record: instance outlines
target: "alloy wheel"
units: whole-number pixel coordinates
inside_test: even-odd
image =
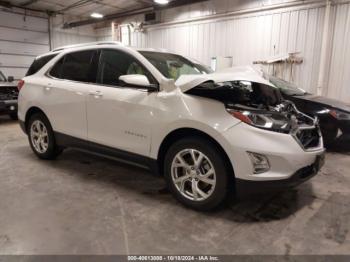
[[[210,197],[215,189],[216,181],[216,175],[214,167],[209,158],[204,154],[198,150],[194,149],[185,149],[177,153],[172,162],[171,168],[171,172],[172,180],[177,190],[185,197],[193,201],[202,201]]]
[[[35,120],[32,124],[31,126],[30,133],[31,141],[33,146],[38,153],[43,154],[48,150],[49,142],[49,138],[47,129],[43,122],[39,120]]]

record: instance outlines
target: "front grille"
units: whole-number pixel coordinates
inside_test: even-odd
[[[9,86],[11,87],[0,87],[0,100],[16,100],[18,97],[18,92],[17,87]]]
[[[304,148],[304,149],[308,149],[318,147],[320,143],[320,134],[319,129],[315,127],[316,128],[308,129],[301,129],[296,133],[296,137]]]

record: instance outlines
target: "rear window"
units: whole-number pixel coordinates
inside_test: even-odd
[[[51,54],[53,55],[49,55],[35,59],[31,66],[30,67],[26,74],[26,76],[28,76],[32,75],[36,73],[45,65],[53,58],[58,54]]]

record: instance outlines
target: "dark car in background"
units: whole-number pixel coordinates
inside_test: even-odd
[[[350,135],[350,105],[341,101],[311,94],[298,87],[294,84],[273,76],[267,76],[266,78],[273,84],[280,89],[282,94],[285,99],[294,102],[299,110],[313,117],[319,117],[321,131],[323,136],[325,145],[330,145],[334,140],[342,135]]]
[[[17,86],[14,82],[14,78],[10,76],[6,78],[4,74],[0,71],[0,115],[9,115],[13,120],[17,119],[17,111],[18,105],[17,107],[18,91]]]
[[[0,115],[9,115],[12,119],[17,120],[18,102],[18,87],[16,83],[14,83],[14,78],[10,76],[6,78],[4,74],[0,70]],[[40,56],[35,59],[27,71],[26,76],[32,75],[38,71],[49,61],[60,52],[55,52],[51,54],[44,56]],[[21,85],[21,79],[18,84]]]

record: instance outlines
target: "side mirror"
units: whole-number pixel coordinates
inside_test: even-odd
[[[151,84],[146,76],[138,74],[132,74],[128,75],[123,75],[119,77],[119,81],[125,86],[144,88],[148,90],[149,91],[156,91],[158,88],[154,85]]]
[[[13,82],[14,81],[14,77],[12,76],[8,76],[7,81],[9,82]]]

